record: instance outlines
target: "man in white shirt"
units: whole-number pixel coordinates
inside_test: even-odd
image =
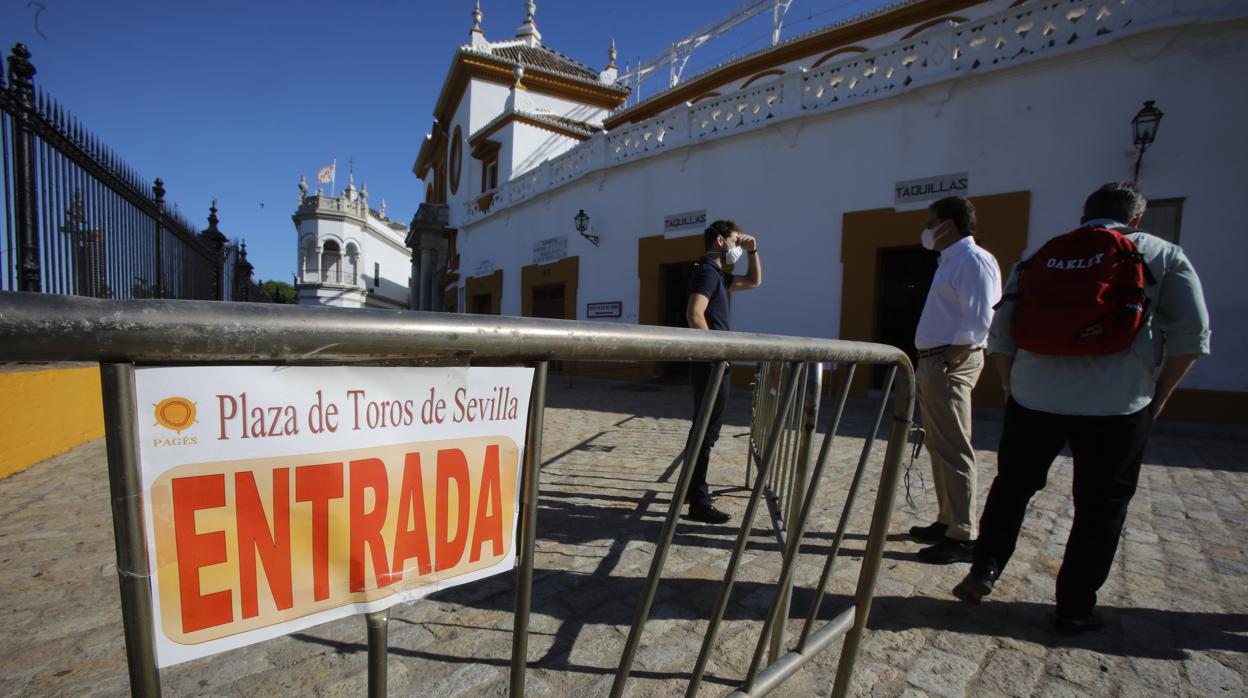
[[[975,206],[962,197],[949,197],[932,203],[921,241],[926,248],[940,252],[939,264],[916,331],[915,343],[919,357],[916,374],[919,404],[932,463],[934,487],[939,505],[938,521],[930,525],[910,528],[912,537],[934,544],[919,551],[918,560],[934,564],[972,561],[977,519],[974,511],[977,483],[975,456],[971,441],[971,394],[983,367],[988,331],[1002,288],[1000,268],[994,256],[975,242]]]

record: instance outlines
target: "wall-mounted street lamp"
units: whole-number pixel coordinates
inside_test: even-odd
[[[600,242],[600,237],[586,232],[588,228],[589,217],[582,208],[574,218],[576,229],[580,235],[584,237],[595,246],[598,246]]]
[[[1155,140],[1157,130],[1164,113],[1155,107],[1155,100],[1146,100],[1142,109],[1132,118],[1133,136],[1133,141],[1138,153],[1135,168],[1134,180],[1138,181],[1140,167],[1144,153]]]

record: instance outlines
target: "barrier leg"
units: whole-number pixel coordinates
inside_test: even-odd
[[[626,643],[611,691],[612,698],[619,698],[622,694],[635,657],[641,634],[650,611],[662,573],[663,566],[677,527],[681,510],[691,481],[695,458],[690,456],[699,452],[707,430],[714,401],[727,364],[719,361],[715,366],[704,392],[701,411],[696,416],[696,429],[686,444],[686,454],[660,538],[657,544],[645,585]]]
[[[367,628],[368,650],[368,698],[385,698],[388,692],[387,669],[388,647],[388,626],[389,610],[384,610],[365,614]]]
[[[808,491],[813,492],[815,488],[810,477],[814,443],[817,430],[822,388],[822,363],[809,364],[803,385],[807,387],[798,413],[802,418],[800,436],[796,454],[797,462],[790,489],[788,506],[785,516],[786,543],[793,550],[800,546],[804,528],[804,510],[800,509]],[[782,654],[792,595],[792,575],[782,573],[779,603],[773,614],[775,619],[769,652],[770,661],[776,662]],[[803,520],[794,534],[794,521],[803,515]]]
[[[765,485],[765,479],[776,458],[782,428],[791,413],[794,403],[797,379],[800,373],[798,364],[788,364],[783,375],[780,405],[773,421],[774,426],[768,439],[763,459],[759,466],[759,475],[742,518],[741,526],[720,589],[686,693],[687,697],[695,696],[702,678],[731,594],[741,557],[745,550]]]
[[[534,378],[529,425],[525,454],[522,501],[522,525],[519,568],[517,572],[517,584],[515,606],[513,618],[513,643],[510,673],[510,695],[514,698],[523,697],[527,664],[528,625],[531,606],[538,489],[540,472],[544,410],[546,391],[548,362],[537,362]]]
[[[832,694],[835,698],[843,698],[847,693],[860,642],[867,622],[893,507],[896,487],[902,459],[907,446],[914,404],[913,374],[903,372],[901,387],[896,394],[895,410],[870,529],[860,571],[855,602],[856,611],[853,624],[843,644]],[[890,375],[896,372],[894,367]]]
[[[109,481],[126,652],[132,696],[150,698],[161,694],[155,649],[149,563],[144,533],[135,408],[134,365],[126,363],[100,363]]]
[[[796,647],[798,653],[805,650],[834,566],[839,553],[863,474],[885,413],[894,378],[897,372],[895,366],[888,368],[883,388],[880,405],[870,432],[867,436],[842,510],[830,552],[825,562],[808,617]],[[846,378],[847,384],[852,378],[852,371]],[[888,465],[887,458],[884,466],[887,471]]]

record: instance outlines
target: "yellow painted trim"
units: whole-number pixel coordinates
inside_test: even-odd
[[[531,318],[533,301],[532,290],[539,286],[558,284],[564,284],[564,319],[575,320],[577,316],[577,298],[579,283],[579,256],[572,256],[550,263],[524,266],[521,271],[522,316]]]
[[[1180,388],[1176,390],[1168,402],[1160,420],[1165,421],[1194,421],[1233,424],[1248,424],[1248,392],[1243,392]]]
[[[490,314],[501,315],[501,301],[503,286],[503,270],[497,269],[491,274],[480,277],[467,277],[465,284],[465,313],[472,313],[474,295],[489,294],[491,302],[491,309]]]
[[[28,371],[7,371],[0,374],[0,395],[5,396],[0,406],[0,423],[4,424],[4,437],[0,439],[0,478],[19,472],[34,464],[65,452],[87,441],[103,436],[102,400],[98,366]]]
[[[880,250],[916,245],[927,214],[926,207],[902,212],[889,208],[844,213],[843,217],[841,258],[843,273],[841,299],[840,339],[876,342],[877,284]],[[977,210],[977,240],[996,257],[1005,275],[1019,259],[1026,246],[1030,213],[1030,191],[970,197]],[[995,371],[986,366],[972,395],[976,406],[998,406],[1002,404],[1000,385]],[[866,395],[871,379],[871,370],[858,370],[850,387],[852,396]]]
[[[659,282],[663,265],[686,262],[693,265],[705,252],[702,233],[698,231],[693,234],[674,238],[667,238],[661,235],[640,238],[638,242],[638,275],[639,283],[638,308],[639,324],[661,326],[667,301],[665,287]],[[642,379],[650,379],[659,375],[661,365],[656,362],[641,362]]]

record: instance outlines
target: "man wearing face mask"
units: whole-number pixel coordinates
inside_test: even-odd
[[[763,280],[756,239],[743,233],[734,221],[717,220],[704,230],[704,245],[706,253],[695,266],[689,285],[686,316],[689,328],[718,331],[730,331],[730,293],[757,288]],[[730,376],[726,370],[718,388],[704,440],[695,460],[690,487],[686,500],[689,504],[689,519],[716,524],[727,522],[731,516],[715,507],[706,481],[710,455],[720,433],[724,408],[729,395]],[[712,372],[712,363],[695,363],[691,365],[695,421]],[[749,262],[746,276],[737,276],[726,271],[725,266],[736,264],[744,256]]]
[[[940,253],[939,263],[916,330],[915,343],[919,357],[916,373],[919,403],[932,463],[934,487],[940,511],[936,523],[910,528],[912,537],[934,544],[918,552],[919,561],[935,564],[971,561],[975,536],[976,464],[971,439],[971,394],[983,367],[985,346],[995,304],[1000,300],[1002,286],[999,266],[994,256],[975,242],[975,207],[963,197],[947,197],[929,206],[927,224],[920,237],[923,247]]]

